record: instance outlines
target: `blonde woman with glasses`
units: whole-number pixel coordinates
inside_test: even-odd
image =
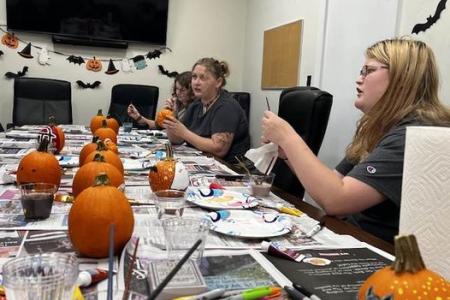
[[[398,230],[406,127],[413,125],[420,126],[432,125],[437,126],[450,126],[450,109],[444,106],[438,97],[439,78],[434,53],[424,42],[403,38],[378,41],[366,50],[365,62],[357,79],[355,107],[362,111],[363,115],[358,122],[356,132],[351,143],[347,148],[345,158],[332,170],[323,164],[310,150],[289,124],[271,112],[266,111],[262,121],[263,141],[278,144],[280,149],[279,155],[288,159],[289,164],[311,197],[330,215],[347,216],[347,221],[391,243]]]

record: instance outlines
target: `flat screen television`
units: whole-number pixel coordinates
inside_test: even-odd
[[[71,40],[92,41],[98,40],[108,42],[142,42],[165,46],[166,42],[168,7],[168,0],[6,0],[7,14],[7,26],[10,31],[21,31],[51,34]]]

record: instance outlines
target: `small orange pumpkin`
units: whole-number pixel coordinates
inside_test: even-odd
[[[42,139],[37,150],[27,154],[20,161],[17,170],[17,182],[18,184],[39,182],[55,184],[59,187],[61,179],[61,170],[58,161],[52,153],[47,152],[49,140],[45,139]]]
[[[44,138],[48,138],[50,140],[50,144],[55,148],[51,151],[55,154],[56,154],[60,153],[63,148],[65,144],[65,135],[62,128],[58,126],[57,125],[56,120],[54,116],[50,116],[49,119],[49,126],[41,131],[38,137],[38,139]]]
[[[94,135],[92,139],[92,142],[84,145],[80,152],[79,159],[79,165],[82,166],[86,158],[89,154],[97,149],[97,142],[99,139],[98,137]]]
[[[93,161],[87,163],[82,166],[76,173],[74,177],[72,186],[73,196],[77,196],[80,192],[94,184],[95,177],[101,173],[105,173],[110,180],[112,186],[119,187],[124,184],[124,177],[122,173],[113,165],[105,162],[105,160],[102,154],[96,154]]]
[[[14,34],[6,33],[2,36],[2,44],[3,44],[10,48],[15,49],[18,47],[19,42],[17,38]]]
[[[108,127],[106,119],[102,121],[102,127],[98,128],[94,133],[94,135],[98,136],[101,140],[105,140],[107,138],[111,139],[114,143],[117,143],[117,136],[116,132],[112,129]]]
[[[102,70],[102,64],[100,60],[98,60],[94,57],[91,59],[87,60],[86,65],[87,70],[94,71],[94,72],[98,72]]]
[[[103,120],[106,120],[106,116],[103,115],[102,110],[103,109],[99,109],[97,115],[91,118],[90,124],[90,128],[92,135],[98,128],[102,127],[102,124]]]
[[[410,299],[450,299],[450,282],[446,281],[444,278],[430,270],[426,269],[419,250],[416,239],[414,235],[407,236],[397,236],[395,239],[395,253],[396,257],[392,266],[388,266],[381,269],[372,274],[363,284],[359,290],[358,297],[359,300],[379,299],[393,299],[397,300]]]
[[[113,143],[111,139],[107,138],[103,141],[107,148],[117,154],[119,154],[118,148],[116,144],[114,142]]]
[[[156,125],[157,125],[162,128],[164,120],[169,117],[173,117],[173,113],[172,110],[166,108],[164,109],[163,109],[157,113],[155,121]]]
[[[75,199],[68,216],[68,231],[70,239],[75,248],[84,256],[96,258],[104,258],[108,256],[108,243],[110,228],[110,224],[115,224],[114,239],[114,253],[118,255],[131,237],[134,225],[134,216],[130,205],[124,194],[115,187],[110,185],[108,175],[102,174],[96,177],[94,185],[83,190]]]
[[[119,123],[115,118],[111,116],[107,116],[106,120],[107,122],[107,126],[115,131],[117,135],[119,133],[119,129],[120,127]]]
[[[80,166],[81,166],[89,162],[94,160],[96,154],[98,153],[103,155],[106,162],[111,164],[115,166],[120,172],[122,175],[124,172],[123,164],[119,156],[115,153],[107,148],[103,142],[99,140],[97,143],[97,147],[96,151],[89,153],[85,160],[82,163],[82,165],[80,161]]]

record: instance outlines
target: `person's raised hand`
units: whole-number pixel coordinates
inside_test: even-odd
[[[138,118],[139,118],[140,114],[138,110],[137,110],[133,104],[130,104],[127,109],[127,112],[130,117],[135,120]]]
[[[282,147],[285,142],[291,137],[296,134],[295,130],[283,119],[279,117],[271,111],[265,111],[262,121],[262,142],[265,143],[272,142]]]

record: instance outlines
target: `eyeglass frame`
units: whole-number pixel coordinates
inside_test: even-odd
[[[367,77],[367,75],[368,75],[380,69],[389,69],[389,67],[387,66],[375,66],[365,65],[361,68],[360,73],[360,75],[363,79]]]

